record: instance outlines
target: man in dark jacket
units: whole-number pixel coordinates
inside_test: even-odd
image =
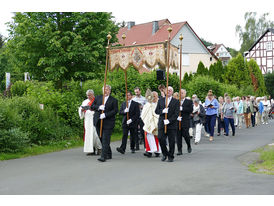
[[[159,99],[157,106],[155,110],[155,113],[161,115],[159,116],[158,129],[158,137],[160,141],[161,151],[162,149],[163,156],[161,160],[164,161],[168,158],[168,162],[173,162],[174,156],[175,144],[176,132],[178,128],[177,119],[179,112],[179,101],[172,97],[173,93],[173,89],[172,87],[168,87],[168,94],[166,97]],[[166,140],[168,137],[169,147],[169,152],[167,149]],[[168,98],[168,105],[166,109],[166,106],[166,98]],[[167,128],[166,134],[165,131],[165,125]],[[165,115],[167,115],[167,119],[165,119]]]
[[[177,145],[178,151],[177,155],[182,155],[182,136],[183,136],[187,145],[188,154],[189,152],[190,154],[192,150],[191,145],[189,132],[190,124],[190,114],[192,113],[193,109],[193,104],[192,100],[186,99],[186,91],[185,89],[181,89],[181,98],[180,107],[181,117],[177,117],[179,118],[177,120],[181,122],[181,125],[178,131],[177,136]]]
[[[104,162],[108,159],[112,159],[112,154],[110,146],[110,141],[111,135],[115,125],[115,117],[118,111],[118,101],[114,97],[110,96],[111,91],[111,87],[108,85],[106,85],[105,89],[105,93],[104,104],[103,101],[103,95],[97,96],[95,99],[92,109],[96,110],[95,111],[94,120],[94,125],[98,134],[101,139],[102,143],[102,150],[101,157],[97,160],[103,162]],[[102,136],[100,137],[100,132],[101,120],[103,120],[102,129]]]
[[[138,133],[137,129],[138,127],[138,120],[140,116],[140,111],[139,104],[136,102],[132,100],[132,94],[131,92],[127,92],[127,96],[128,106],[127,108],[126,102],[123,102],[120,109],[120,115],[123,115],[122,123],[123,133],[122,142],[121,146],[116,148],[119,153],[124,154],[126,149],[127,141],[128,137],[128,133],[130,130],[130,144],[131,152],[135,154],[135,146]]]

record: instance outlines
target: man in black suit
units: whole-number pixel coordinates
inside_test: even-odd
[[[112,154],[110,146],[110,141],[111,135],[115,125],[115,117],[118,111],[118,101],[114,97],[110,96],[111,90],[111,86],[107,85],[106,85],[105,89],[105,93],[104,104],[103,103],[103,95],[97,96],[95,99],[92,109],[96,110],[95,111],[94,118],[94,125],[98,134],[98,135],[101,139],[102,143],[102,150],[101,157],[97,160],[103,162],[104,162],[108,159],[112,159]],[[100,130],[101,120],[103,120],[102,135],[102,137],[100,137]]]
[[[123,102],[120,109],[120,115],[123,115],[122,123],[123,133],[122,142],[121,146],[116,148],[119,153],[124,154],[126,149],[127,141],[128,137],[128,133],[130,130],[130,144],[131,152],[135,154],[135,146],[138,133],[137,128],[138,130],[138,120],[140,116],[140,111],[139,104],[131,99],[133,97],[131,92],[127,92],[127,95],[128,107],[126,107],[126,102]],[[127,118],[128,115],[128,120]]]
[[[191,145],[189,132],[190,124],[190,114],[192,113],[193,109],[193,101],[188,99],[186,99],[186,91],[185,89],[181,89],[181,98],[180,107],[181,117],[178,117],[177,121],[181,121],[181,126],[179,131],[178,129],[177,138],[177,145],[178,151],[177,155],[182,155],[182,136],[183,136],[187,145],[188,154],[189,152],[190,154],[192,150]]]
[[[155,110],[155,113],[161,115],[159,116],[158,129],[158,137],[160,141],[161,151],[162,149],[163,156],[161,160],[164,161],[168,158],[168,162],[173,162],[174,157],[175,143],[176,133],[178,128],[177,119],[177,118],[179,114],[179,101],[172,97],[173,93],[173,88],[169,86],[168,89],[168,106],[166,109],[166,97],[159,99],[157,106]],[[166,140],[168,137],[169,147],[169,152],[167,149]],[[165,134],[165,124],[167,127],[167,131]],[[165,114],[167,114],[167,119],[165,119]]]

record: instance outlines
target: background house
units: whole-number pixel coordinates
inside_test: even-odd
[[[232,58],[232,57],[229,52],[223,44],[214,44],[210,46],[208,46],[208,49],[218,57],[221,62],[222,60],[223,65],[227,65],[229,60]]]
[[[135,22],[128,22],[126,27],[121,27],[117,35],[120,44],[125,44],[125,46],[133,45],[138,44],[145,44],[152,43],[163,42],[168,39],[168,33],[167,29],[170,25],[172,27],[171,38],[171,42],[174,46],[179,47],[180,43],[179,37],[181,33],[183,36],[183,40],[182,42],[183,46],[182,51],[183,55],[182,62],[182,75],[186,72],[191,73],[189,72],[195,73],[197,69],[199,62],[202,61],[205,66],[208,67],[212,64],[214,64],[218,59],[204,44],[188,23],[189,22],[182,22],[171,24],[167,18],[162,20],[149,22],[147,23],[135,25]],[[170,72],[179,74],[179,70],[170,69]],[[126,34],[126,40],[121,39],[123,34]]]
[[[251,47],[248,51],[244,53],[244,55],[248,62],[252,57],[256,61],[260,68],[262,72],[262,74],[271,73],[273,72],[274,68],[274,29],[267,29],[263,34]]]

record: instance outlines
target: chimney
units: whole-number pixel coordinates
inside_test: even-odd
[[[159,29],[158,21],[153,21],[152,34],[152,35],[156,33]]]
[[[135,27],[135,22],[131,21],[127,23],[128,29],[129,31],[134,25]]]

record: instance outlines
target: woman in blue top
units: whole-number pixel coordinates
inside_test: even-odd
[[[206,123],[208,130],[208,132],[210,135],[209,141],[213,141],[214,132],[214,128],[216,123],[216,117],[218,113],[219,104],[217,100],[213,97],[212,90],[209,90],[208,95],[205,101],[206,117]]]

